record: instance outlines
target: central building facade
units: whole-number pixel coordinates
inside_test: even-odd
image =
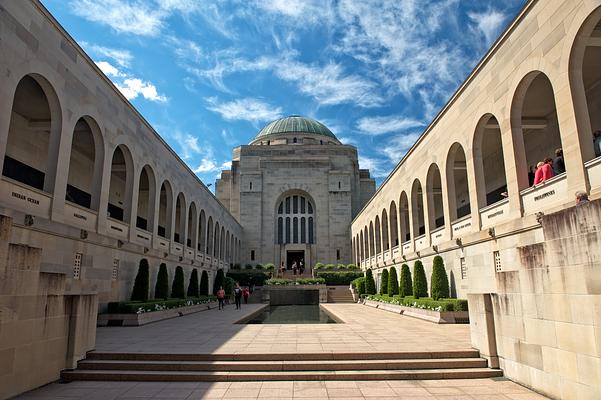
[[[368,170],[359,169],[357,150],[354,146],[342,144],[326,126],[313,119],[297,116],[290,116],[271,122],[263,128],[249,145],[240,146],[234,149],[231,169],[223,171],[216,183],[216,196],[242,225],[244,233],[240,259],[243,264],[273,263],[278,266],[283,263],[289,268],[295,260],[311,268],[316,262],[349,264],[352,260],[350,236],[350,223],[366,202],[375,193],[375,183]]]

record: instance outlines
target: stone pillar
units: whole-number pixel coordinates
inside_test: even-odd
[[[487,360],[490,368],[499,368],[499,360],[497,348],[493,307],[490,293],[484,294],[468,294],[470,327],[471,341],[473,347],[479,350],[481,356]]]
[[[472,225],[472,230],[476,231],[480,230],[481,223],[479,209],[479,205],[478,192],[485,190],[485,186],[478,186],[476,180],[476,176],[474,167],[474,161],[472,155],[466,152],[466,169],[468,185],[469,196],[470,206],[470,210]]]
[[[501,136],[506,177],[507,190],[509,202],[509,218],[519,218],[522,214],[522,208],[520,192],[520,188],[528,187],[527,175],[528,167],[525,156],[525,152],[523,138],[517,137],[511,126],[509,117],[499,121],[499,127],[501,131]],[[526,170],[526,174],[522,173]]]
[[[94,349],[96,336],[96,325],[98,306],[98,299],[96,294],[90,294],[86,295],[80,295],[66,296],[66,300],[70,305],[69,330],[69,338],[66,358],[67,362],[67,368],[75,368],[78,361],[84,359],[87,352]]]

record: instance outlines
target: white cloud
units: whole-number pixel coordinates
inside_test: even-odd
[[[124,75],[119,69],[115,67],[108,62],[104,61],[98,61],[100,62],[95,62],[96,64],[103,73],[108,76],[117,77],[123,77]]]
[[[128,67],[133,59],[133,55],[127,50],[111,48],[88,43],[89,42],[82,41],[80,44],[89,52],[95,55],[109,58],[116,62],[120,67]]]
[[[506,19],[506,15],[499,11],[490,8],[489,10],[481,13],[473,12],[468,13],[469,18],[475,23],[477,27],[484,35],[486,39],[486,44],[487,46],[493,43],[496,39],[502,27],[503,23]]]
[[[165,102],[167,99],[164,95],[159,95],[155,86],[151,83],[143,81],[138,78],[128,78],[119,83],[115,83],[115,85],[122,93],[128,100],[132,100],[136,98],[141,95],[143,97],[148,100],[159,102]]]
[[[359,165],[360,169],[369,169],[372,177],[378,178],[382,178],[387,176],[390,172],[391,168],[386,165],[386,160],[377,159],[364,156],[358,156]]]
[[[217,171],[219,170],[219,167],[216,162],[214,158],[210,157],[203,157],[199,165],[193,171],[194,173],[199,174]]]
[[[382,150],[384,154],[390,162],[395,164],[399,162],[402,158],[413,145],[417,140],[420,136],[420,133],[415,132],[411,133],[401,134],[394,137],[387,143],[383,146]]]
[[[176,142],[180,157],[185,160],[189,160],[195,155],[201,154],[202,150],[198,142],[198,138],[188,133],[184,133],[180,131],[176,131],[170,135],[172,139]]]
[[[266,103],[259,99],[250,98],[238,99],[228,102],[221,102],[215,97],[211,97],[206,99],[209,104],[208,109],[220,114],[225,120],[241,120],[253,122],[271,121],[282,117],[282,107],[274,107]]]
[[[388,116],[377,116],[375,117],[366,117],[362,118],[358,121],[357,125],[361,133],[372,135],[380,135],[393,132],[397,132],[426,125],[423,122],[410,117]]]

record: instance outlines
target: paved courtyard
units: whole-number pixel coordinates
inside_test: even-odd
[[[468,325],[438,325],[355,304],[327,304],[327,310],[346,323],[338,324],[306,325],[242,325],[233,323],[258,310],[262,305],[248,304],[240,312],[229,306],[225,311],[213,310],[139,327],[114,327],[98,329],[96,350],[112,352],[226,353],[343,352],[438,351],[471,349]],[[546,399],[504,378],[496,379],[477,379],[401,381],[241,382],[76,382],[66,384],[52,384],[22,395],[17,399],[104,399],[230,399],[234,398],[261,399],[407,399],[416,400],[457,399],[523,400]]]

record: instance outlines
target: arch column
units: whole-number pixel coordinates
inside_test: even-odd
[[[15,75],[13,74],[8,77],[4,74],[3,79],[3,85],[0,85],[0,98],[6,99],[6,101],[1,102],[2,107],[0,107],[0,161],[4,163],[4,160],[8,138],[12,110],[16,89],[18,82],[14,80]],[[2,169],[1,164],[0,169]]]
[[[443,214],[445,218],[444,231],[444,238],[450,241],[452,230],[451,226],[452,224],[452,220],[451,207],[455,207],[455,193],[453,188],[453,193],[449,193],[448,176],[448,168],[447,161],[441,164],[443,165],[439,165],[439,171],[441,175],[441,193],[443,209]],[[452,205],[450,200],[451,196],[453,199]]]
[[[410,241],[411,247],[408,253],[415,252],[415,224],[416,226],[414,213],[415,211],[413,201],[413,190],[411,190],[408,195],[407,201],[408,209],[408,214],[409,222],[408,227],[409,225]]]
[[[57,151],[56,159],[52,190],[53,196],[51,212],[51,220],[58,222],[64,221],[64,215],[66,188],[68,180],[69,171],[70,156],[72,149],[72,142],[74,133],[75,125],[78,119],[70,118],[63,114],[62,119],[62,131],[58,139],[50,137],[50,143],[48,157],[53,157],[53,151]],[[50,168],[45,177],[50,178]]]
[[[428,177],[426,172],[425,180],[424,178],[423,181],[426,185],[422,185],[422,193],[423,215],[424,220],[425,242],[428,248],[431,246],[430,223],[430,213],[434,213],[434,207],[430,207],[430,198],[428,188]]]
[[[102,176],[103,176],[100,193],[97,227],[98,233],[107,235],[107,211],[109,198],[111,169],[112,163],[112,159],[115,148],[110,148],[105,152],[102,170]]]
[[[478,196],[478,192],[483,190],[486,191],[485,186],[480,187],[476,185],[476,178],[474,162],[471,152],[465,152],[466,162],[466,168],[468,187],[470,206],[471,221],[472,225],[472,231],[480,229],[480,224],[481,222],[479,210]]]
[[[527,175],[519,173],[518,171],[527,171],[528,167],[525,155],[525,149],[523,140],[516,140],[515,134],[511,127],[510,118],[506,118],[498,122],[501,132],[501,136],[506,178],[507,191],[509,204],[509,214],[508,218],[519,218],[522,214],[522,206],[520,192],[520,187],[528,187]]]
[[[152,229],[151,229],[153,240],[153,247],[156,248],[158,247],[158,232],[160,209],[160,201],[162,181],[159,178],[156,172],[154,177],[155,181],[155,191],[154,195],[151,200],[152,204],[152,214],[148,213],[153,217],[151,217],[152,223]],[[150,204],[149,209],[150,211]]]
[[[135,242],[136,237],[138,208],[139,186],[140,181],[139,176],[141,173],[141,167],[137,163],[133,163],[133,169],[132,173],[134,178],[131,183],[132,189],[131,196],[131,200],[128,206],[130,210],[129,217],[124,216],[124,222],[128,223],[130,227],[129,232],[129,238],[130,242]],[[128,186],[129,180],[129,173],[127,173],[126,180]],[[135,206],[135,213],[134,210],[134,204]]]

